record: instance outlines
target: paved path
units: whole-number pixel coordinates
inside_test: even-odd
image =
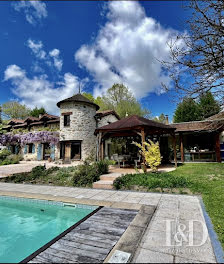
[[[0,183],[0,194],[11,195],[27,197],[51,199],[68,201],[76,203],[92,204],[93,205],[116,206],[119,208],[126,208],[128,204],[131,209],[139,209],[142,204],[147,205],[154,205],[158,207],[143,237],[133,260],[133,262],[140,263],[191,263],[198,262],[215,263],[216,261],[211,242],[210,237],[206,237],[205,241],[201,246],[200,244],[203,238],[202,226],[201,223],[205,225],[205,220],[203,214],[198,197],[194,196],[147,193],[135,192],[104,190],[77,188],[46,186],[16,184],[4,183]],[[189,221],[199,221],[195,222],[194,239],[190,242],[200,246],[194,246],[189,245],[189,238],[187,232]],[[172,227],[170,232],[166,232],[169,226],[169,223],[174,224],[176,219],[179,226],[176,233]],[[206,225],[205,231],[207,231]]]
[[[32,168],[36,167],[37,166],[46,164],[46,167],[49,168],[53,166],[63,167],[67,167],[72,165],[65,164],[61,165],[46,161],[22,161],[18,164],[16,164],[0,166],[0,178],[10,176],[13,174],[17,173],[28,172],[32,170]]]

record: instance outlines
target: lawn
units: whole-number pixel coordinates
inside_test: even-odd
[[[207,164],[186,164],[178,167],[175,171],[167,173],[157,173],[159,174],[151,173],[144,174],[126,175],[118,179],[114,182],[114,186],[118,189],[135,189],[160,192],[179,193],[196,194],[202,196],[207,211],[212,220],[212,222],[224,249],[224,164],[205,163]]]

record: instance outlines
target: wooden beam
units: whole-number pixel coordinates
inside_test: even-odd
[[[181,158],[181,162],[184,163],[184,151],[183,138],[183,134],[181,133],[179,133],[180,143]]]
[[[215,136],[215,145],[216,159],[217,162],[221,162],[221,157],[220,142],[220,133],[216,133]]]
[[[176,146],[176,138],[175,134],[172,134],[173,144],[174,153],[174,157],[175,167],[177,167],[177,159]]]

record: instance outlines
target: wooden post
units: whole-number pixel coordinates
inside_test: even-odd
[[[181,162],[184,163],[184,151],[183,138],[183,134],[181,133],[179,133],[180,140],[180,144],[181,158]]]
[[[177,159],[176,146],[176,138],[175,134],[172,134],[173,142],[174,156],[175,167],[177,167]]]
[[[144,146],[144,144],[143,144],[145,141],[145,132],[143,127],[141,130],[141,131],[142,146]],[[146,161],[145,163],[145,158],[143,155],[142,159],[143,157],[143,168],[144,172],[147,172]]]
[[[221,158],[220,143],[220,133],[216,133],[215,136],[215,145],[216,159],[217,162],[221,162]]]

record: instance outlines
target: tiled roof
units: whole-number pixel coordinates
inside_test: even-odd
[[[113,110],[105,110],[103,111],[97,111],[95,116],[98,117],[103,117],[109,115],[115,115],[120,121],[120,118],[118,114]]]
[[[43,115],[39,118],[39,120],[48,119],[59,119],[59,116],[48,114],[47,113]]]
[[[215,120],[224,119],[224,111],[221,112],[206,119],[207,120]]]
[[[23,121],[25,122],[29,120],[33,121],[31,122],[39,121],[39,118],[31,116],[29,116]]]
[[[24,120],[20,119],[10,119],[8,123],[8,124],[13,123],[19,124],[24,122]]]
[[[57,105],[59,108],[61,104],[61,103],[72,102],[80,102],[88,104],[95,106],[97,110],[99,110],[99,106],[91,101],[87,98],[81,94],[77,94],[73,96],[58,102]]]
[[[223,126],[224,128],[224,118],[223,120],[219,120],[213,121],[214,120],[196,121],[188,122],[176,123],[169,125],[171,126],[177,129],[176,130],[175,132],[182,132],[207,131],[215,131],[221,129]]]
[[[101,131],[114,131],[125,130],[129,130],[136,127],[157,128],[166,130],[175,130],[174,128],[168,125],[144,118],[136,115],[133,115],[128,117],[112,123],[102,127],[98,127],[100,128],[96,129],[96,132]]]

